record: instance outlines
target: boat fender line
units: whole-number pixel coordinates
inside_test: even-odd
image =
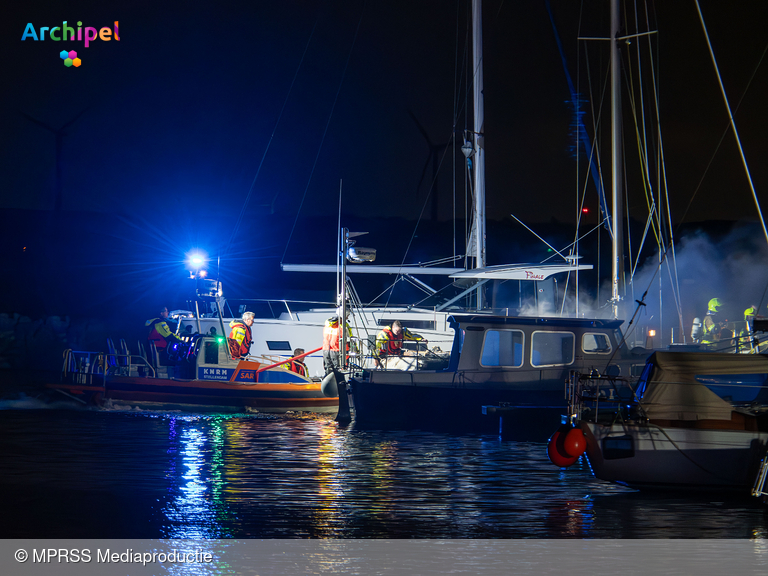
[[[561,468],[569,467],[577,461],[586,448],[586,441],[582,430],[567,424],[560,427],[552,436],[549,440],[547,446],[547,450],[550,461],[555,465]],[[568,447],[579,454],[574,455],[566,449],[566,440],[570,437]]]

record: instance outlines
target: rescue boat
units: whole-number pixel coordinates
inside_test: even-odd
[[[109,339],[107,352],[65,351],[60,381],[45,386],[83,404],[103,405],[109,400],[147,407],[208,408],[279,413],[290,411],[336,413],[338,409],[338,397],[335,390],[323,390],[319,379],[306,377],[286,369],[284,358],[275,363],[268,358],[249,356],[239,359],[231,359],[225,337],[217,336],[195,335],[169,348],[166,361],[162,362],[153,344],[145,348],[140,342],[138,354],[131,354],[124,340],[119,342],[119,352]]]

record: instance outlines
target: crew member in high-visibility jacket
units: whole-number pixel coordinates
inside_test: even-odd
[[[295,357],[300,356],[305,353],[305,349],[298,348],[294,350],[293,355],[294,358],[290,361],[281,366],[300,375],[307,378],[307,369],[306,365],[303,360]]]
[[[146,321],[145,325],[149,330],[148,341],[153,341],[158,352],[164,353],[169,345],[181,341],[170,328],[167,320],[169,313],[167,307],[161,307],[159,317],[153,318]]]
[[[335,315],[327,320],[324,327],[323,336],[323,362],[326,375],[334,371],[341,370],[340,347],[341,332],[339,320],[339,316]]]
[[[719,319],[718,314],[720,309],[723,305],[719,298],[712,298],[708,303],[708,310],[702,326],[702,343],[706,343],[711,344],[719,341],[721,337],[720,333],[724,323],[718,321]]]
[[[376,337],[376,357],[375,359],[377,366],[381,367],[381,361],[387,357],[403,355],[402,345],[405,340],[419,342],[424,340],[422,336],[411,332],[406,328],[402,326],[399,320],[395,320],[391,325],[383,328]]]
[[[340,328],[339,315],[334,315],[326,321],[323,334],[323,361],[326,376],[333,370],[342,370],[342,360],[340,356],[340,350],[341,332]],[[350,309],[346,308],[346,328],[347,332],[346,341],[346,352],[356,354],[357,352],[357,346],[352,340],[352,330],[349,323],[350,315]]]
[[[251,312],[244,312],[240,320],[233,320],[229,325],[231,329],[228,339],[228,343],[231,356],[235,359],[247,356],[250,352],[252,341],[251,327],[254,322],[255,313]]]
[[[739,347],[752,348],[753,322],[757,313],[757,306],[753,304],[744,311],[744,320],[745,324],[739,334],[739,339],[738,341]]]

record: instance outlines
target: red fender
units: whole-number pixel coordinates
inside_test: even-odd
[[[573,464],[579,459],[580,455],[574,456],[570,455],[564,448],[564,441],[568,434],[576,429],[569,425],[563,425],[555,432],[549,440],[547,448],[550,461],[557,466],[561,468],[568,467]]]
[[[563,440],[563,446],[565,453],[571,456],[581,456],[586,450],[586,439],[583,431],[579,428],[572,428],[565,436]]]

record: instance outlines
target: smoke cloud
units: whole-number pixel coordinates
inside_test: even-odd
[[[744,310],[752,305],[757,306],[759,315],[768,315],[766,292],[768,285],[768,247],[762,231],[753,225],[741,224],[719,239],[699,230],[677,239],[675,254],[669,249],[666,261],[659,267],[659,253],[647,259],[635,274],[622,307],[623,317],[629,319],[634,314],[636,303],[647,289],[645,304],[635,322],[660,331],[664,345],[669,344],[673,334],[675,342],[682,343],[681,326],[685,334],[685,341],[690,342],[690,331],[694,318],[704,318],[710,298],[719,298],[723,303],[719,316],[723,319],[739,322],[744,320]],[[679,293],[676,303],[675,292],[679,285]]]

